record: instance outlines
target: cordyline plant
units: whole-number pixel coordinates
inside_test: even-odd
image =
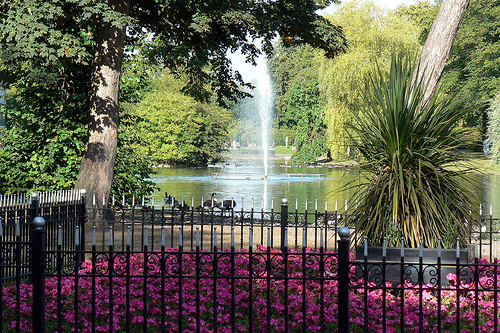
[[[393,56],[389,76],[377,67],[368,84],[367,89],[363,92],[366,103],[351,127],[351,135],[357,149],[365,162],[366,182],[358,187],[352,201],[356,207],[350,221],[355,227],[357,236],[367,236],[372,245],[381,244],[386,236],[388,246],[399,246],[402,238],[406,246],[417,247],[422,240],[425,247],[437,247],[440,237],[445,246],[452,246],[459,237],[462,246],[468,245],[471,230],[480,222],[477,212],[472,207],[478,207],[479,200],[474,189],[476,185],[471,178],[470,156],[465,151],[471,136],[464,127],[459,126],[465,112],[462,102],[453,98],[437,99],[438,93],[424,106],[423,99],[427,84],[421,80],[421,69],[415,66],[409,57]]]

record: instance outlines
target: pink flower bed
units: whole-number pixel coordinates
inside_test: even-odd
[[[131,332],[141,332],[145,319],[150,332],[160,332],[163,311],[165,318],[163,324],[166,332],[177,332],[179,320],[179,290],[181,290],[183,332],[196,332],[196,317],[200,315],[200,332],[207,332],[231,332],[231,314],[234,305],[235,317],[235,331],[244,332],[249,330],[250,307],[253,306],[252,322],[254,332],[268,332],[266,324],[270,323],[271,332],[284,332],[285,286],[288,294],[288,327],[290,332],[302,332],[304,298],[306,310],[306,325],[308,332],[320,332],[321,314],[323,306],[325,332],[335,332],[337,328],[337,303],[338,285],[335,279],[319,279],[319,255],[309,248],[306,254],[289,250],[287,280],[280,278],[284,273],[284,258],[277,250],[269,254],[262,248],[249,260],[249,252],[243,250],[236,253],[233,262],[230,252],[219,252],[217,264],[218,272],[216,279],[213,274],[213,254],[189,252],[182,253],[182,281],[179,277],[179,253],[173,248],[165,255],[158,253],[149,254],[145,264],[143,254],[118,255],[113,261],[114,273],[110,278],[108,268],[109,259],[104,255],[99,255],[95,267],[91,261],[84,262],[78,276],[51,277],[46,279],[46,312],[47,332],[57,332],[58,292],[61,296],[61,315],[62,331],[70,333],[75,325],[75,280],[78,280],[78,326],[82,332],[92,332],[93,294],[95,298],[96,332],[107,332],[111,323],[115,331],[125,331],[128,307]],[[367,291],[368,308],[364,306],[365,289],[350,290],[351,328],[352,332],[363,332],[365,309],[368,315],[369,332],[379,332],[382,328],[384,304],[386,308],[387,332],[419,332],[419,290],[404,290],[404,328],[400,326],[401,299],[394,294],[376,289]],[[498,300],[491,291],[461,291],[458,299],[455,289],[441,290],[442,332],[456,332],[457,300],[460,304],[461,332],[474,332],[476,296],[479,304],[479,320],[480,332],[493,332],[494,305]],[[435,290],[425,290],[422,296],[423,328],[425,332],[437,331],[437,317],[438,295]],[[3,318],[5,331],[12,331],[16,326],[16,286],[3,286]],[[21,331],[31,331],[31,313],[32,285],[22,282],[20,298]],[[326,277],[332,277],[336,271],[336,256],[329,252],[323,254]],[[484,274],[482,284],[491,283],[491,274]],[[197,255],[200,263],[200,276],[196,274]],[[270,258],[271,275],[266,270],[266,262]],[[447,278],[456,285],[456,276],[451,274]],[[248,278],[250,268],[254,272],[252,280]],[[160,264],[161,260],[166,260],[165,271]],[[91,273],[96,271],[98,276],[92,278]],[[214,304],[214,289],[218,303]],[[144,304],[148,315],[144,319]],[[316,277],[304,279],[305,274]],[[149,274],[144,276],[145,266]],[[320,298],[322,289],[324,300]]]

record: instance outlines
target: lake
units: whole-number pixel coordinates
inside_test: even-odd
[[[337,203],[337,210],[343,212],[345,201],[355,190],[339,191],[347,182],[355,182],[360,178],[356,169],[300,166],[294,165],[290,166],[286,165],[284,160],[278,160],[270,161],[267,179],[264,175],[264,170],[261,161],[249,159],[223,164],[211,165],[207,167],[160,168],[155,170],[158,174],[151,176],[161,190],[154,194],[155,202],[159,205],[165,192],[176,197],[180,201],[182,197],[191,207],[194,199],[194,207],[199,206],[202,199],[207,200],[214,191],[219,199],[232,199],[236,200],[238,211],[242,206],[246,210],[253,208],[259,211],[262,207],[266,211],[272,208],[279,209],[282,198],[288,198],[290,209],[305,210],[307,201],[307,207],[310,211],[316,208],[316,199],[319,211],[324,211],[326,202],[328,210],[333,211]],[[477,175],[477,181],[481,183],[481,195],[484,207],[483,211],[485,215],[489,215],[490,205],[494,216],[500,211],[500,176],[495,174]]]

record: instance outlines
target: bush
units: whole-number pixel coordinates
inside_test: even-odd
[[[378,68],[369,81],[367,90],[363,91],[365,103],[364,112],[360,112],[351,128],[351,136],[356,148],[366,162],[366,181],[356,192],[351,204],[357,206],[351,220],[356,229],[356,234],[369,237],[372,243],[381,245],[385,236],[389,246],[399,246],[402,237],[407,247],[418,247],[422,238],[425,247],[437,247],[440,237],[447,247],[454,244],[458,237],[464,246],[469,242],[471,227],[479,222],[479,217],[470,207],[477,207],[479,202],[474,190],[476,186],[468,173],[474,168],[466,163],[471,158],[461,149],[470,143],[466,129],[457,125],[464,116],[463,102],[452,98],[440,101],[435,97],[423,106],[423,97],[427,84],[420,79],[421,74],[408,57],[393,56],[389,77]]]

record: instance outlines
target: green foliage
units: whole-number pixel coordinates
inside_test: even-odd
[[[494,166],[500,166],[500,93],[497,93],[491,102],[488,111],[488,125],[487,130],[488,154],[489,157],[492,161]]]
[[[211,104],[197,102],[192,98],[181,92],[183,82],[174,79],[171,75],[164,73],[158,84],[157,88],[147,95],[141,103],[131,107],[131,113],[140,118],[136,125],[138,134],[144,142],[133,146],[142,154],[149,156],[156,162],[163,163],[198,165],[203,165],[220,160],[223,145],[227,140],[227,129],[231,119],[229,111]]]
[[[70,103],[60,102],[59,90],[52,85],[35,85],[25,86],[18,84],[16,89],[10,89],[8,96],[8,105],[2,108],[8,119],[8,129],[2,133],[0,152],[0,193],[7,193],[69,189],[74,188],[86,139],[88,113],[80,110],[87,108],[86,88],[83,84],[80,100],[72,99]],[[133,132],[135,119],[126,115],[122,120],[123,129],[119,132],[118,151],[112,192],[116,194],[130,193],[137,195],[146,195],[154,192],[154,185],[149,179],[152,171],[149,166],[151,162],[132,148],[133,144],[140,143],[139,138]]]
[[[323,120],[323,111],[322,98],[319,93],[319,89],[317,79],[317,75],[312,75],[307,71],[293,80],[289,90],[290,99],[287,107],[294,116],[294,120],[297,125],[293,127],[297,133],[293,140],[297,150],[293,156],[293,161],[313,162],[319,157],[326,152],[326,127]]]
[[[175,74],[186,79],[183,91],[199,100],[207,102],[215,92],[218,105],[227,106],[231,102],[249,95],[244,88],[251,86],[244,82],[239,72],[231,70],[231,62],[226,58],[229,52],[240,50],[249,63],[255,64],[255,60],[262,52],[271,57],[275,37],[278,35],[288,43],[296,45],[308,44],[323,50],[328,57],[333,57],[346,50],[347,44],[340,27],[334,26],[317,12],[338,0],[324,1],[307,0],[299,2],[291,0],[276,2],[259,2],[234,0],[212,1],[150,1],[132,4],[131,15],[138,19],[140,23],[133,32],[142,35],[152,32],[155,37],[148,59],[153,59],[173,70]],[[260,39],[262,44],[261,50],[254,43],[254,39]]]
[[[439,9],[439,4],[432,4],[426,0],[424,1],[419,1],[413,5],[402,5],[397,8],[397,14],[401,16],[407,17],[419,26],[421,30],[419,36],[419,41],[422,46],[425,42],[429,33],[435,18]]]
[[[393,12],[388,12],[376,6],[370,2],[362,3],[354,1],[346,3],[328,18],[335,24],[342,26],[350,44],[349,51],[331,60],[323,60],[321,65],[319,81],[321,92],[326,98],[325,103],[325,122],[328,126],[327,133],[327,146],[335,160],[343,160],[348,158],[347,150],[352,144],[347,133],[347,124],[356,116],[364,103],[363,97],[359,92],[364,90],[364,86],[372,69],[372,65],[376,60],[383,71],[388,70],[392,53],[406,52],[410,54],[416,54],[421,49],[418,40],[419,29],[406,18],[400,16]]]
[[[134,149],[134,146],[144,144],[141,134],[135,124],[141,120],[137,117],[126,113],[121,116],[121,124],[119,132],[118,147],[117,156],[114,171],[114,176],[111,193],[118,197],[125,195],[129,197],[133,195],[137,197],[147,196],[153,193],[157,188],[155,183],[150,178],[154,172],[151,167],[152,163],[151,158]]]
[[[226,105],[231,101],[249,94],[242,89],[247,86],[239,74],[231,69],[228,53],[240,49],[250,62],[254,63],[257,56],[263,52],[270,54],[276,33],[299,44],[309,43],[325,51],[326,55],[332,57],[346,49],[346,42],[340,27],[333,26],[316,12],[329,5],[331,1],[318,2],[314,0],[271,2],[238,1],[234,0],[192,2],[145,0],[129,2],[122,0],[111,3],[97,0],[37,1],[0,1],[0,78],[18,91],[8,99],[16,99],[17,104],[7,107],[12,129],[5,134],[1,158],[5,191],[17,191],[32,188],[66,188],[74,184],[74,177],[83,148],[85,130],[82,124],[89,118],[88,103],[94,91],[90,87],[99,87],[101,78],[91,77],[98,32],[105,22],[117,27],[127,26],[129,45],[133,45],[130,56],[140,49],[143,62],[131,62],[123,81],[123,100],[134,104],[142,100],[150,85],[150,74],[155,72],[142,65],[148,63],[173,69],[178,78],[183,78],[183,86],[178,89],[206,103],[204,105],[174,93],[171,102],[176,105],[168,107],[170,127],[166,133],[158,136],[167,140],[153,147],[163,154],[157,158],[188,163],[206,163],[220,158],[220,151],[230,117],[225,110],[212,106],[211,99],[215,94],[218,105]],[[121,186],[146,170],[138,165],[147,162],[139,159],[132,161],[128,149],[145,148],[138,142],[131,143],[123,137],[129,130],[119,134],[127,152],[120,156],[128,160],[117,168],[125,168],[137,162],[137,167],[130,170],[133,176],[118,182]],[[127,7],[130,2],[130,15],[120,14],[116,7]],[[262,38],[263,46],[261,51],[253,43],[254,38]],[[117,58],[115,70],[121,71],[121,59]],[[124,176],[125,172],[114,170],[118,177]]]
[[[498,25],[500,21],[500,0],[471,0],[470,4],[456,38],[442,80],[443,90],[450,94],[457,94],[466,101],[466,107],[474,107],[475,111],[470,116],[466,123],[472,126],[477,126],[480,133],[484,133],[486,116],[487,102],[492,99],[500,84],[500,35]]]
[[[393,57],[389,77],[379,67],[371,78],[366,92],[360,92],[366,100],[363,116],[357,117],[352,127],[355,146],[366,161],[367,182],[357,190],[350,205],[357,205],[351,221],[356,230],[355,235],[370,237],[370,244],[381,244],[385,236],[389,246],[398,246],[402,237],[406,246],[417,247],[422,239],[425,247],[437,247],[439,237],[446,246],[452,246],[459,237],[463,246],[469,242],[470,230],[481,221],[472,207],[477,207],[479,200],[474,193],[475,182],[470,178],[464,165],[471,157],[460,150],[467,144],[467,131],[455,125],[465,116],[462,101],[451,98],[439,101],[434,97],[426,106],[422,106],[426,82],[417,81],[412,85],[414,67],[407,58]],[[455,172],[447,168],[452,165],[460,167]]]
[[[325,138],[326,127],[324,123],[323,106],[323,98],[320,93],[318,83],[319,52],[309,46],[296,46],[288,48],[279,48],[275,56],[270,59],[270,71],[274,82],[277,110],[276,123],[279,129],[289,129],[294,131],[294,135],[290,139],[290,144],[292,143],[298,148],[293,157],[294,161],[313,162],[320,156],[326,152]]]
[[[0,61],[5,65],[4,70],[0,75],[3,80],[14,81],[21,77],[25,80],[36,82],[57,82],[60,78],[61,72],[68,64],[89,65],[94,57],[93,46],[93,39],[95,32],[94,24],[98,16],[122,26],[128,22],[128,18],[114,11],[102,1],[94,0],[47,1],[43,2],[31,0],[0,1],[0,4]]]
[[[281,128],[279,129],[273,129],[274,133],[273,134],[276,145],[281,146],[286,146],[286,138],[288,135],[289,139],[288,144],[288,149],[291,149],[291,146],[294,144],[293,139],[297,134],[297,129]]]
[[[85,116],[76,110],[82,105],[69,106],[59,101],[58,90],[48,85],[25,86],[18,84],[17,89],[9,91],[9,105],[3,109],[8,119],[8,130],[3,132],[0,154],[0,193],[24,192],[34,190],[38,191],[73,188],[80,165],[80,158],[84,148],[84,141],[86,137]],[[79,102],[85,104],[84,100]]]

